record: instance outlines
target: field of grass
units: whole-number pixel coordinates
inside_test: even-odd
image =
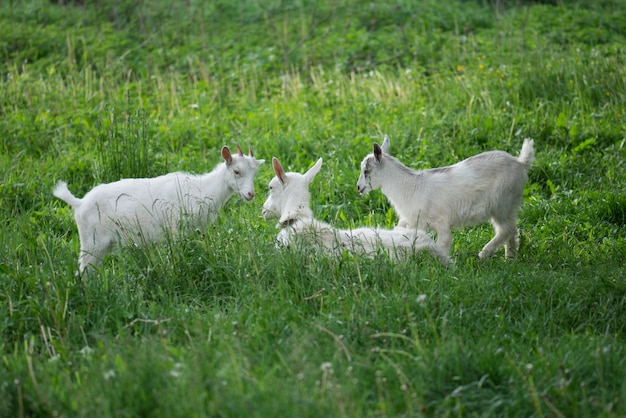
[[[349,0],[84,1],[0,1],[0,416],[127,417],[299,417],[490,416],[619,417],[626,416],[626,15],[621,0],[577,1],[398,0],[386,3]],[[360,161],[386,133],[391,137],[391,153],[413,169],[447,165],[485,150],[500,149],[517,154],[525,137],[534,138],[537,157],[529,175],[519,222],[522,242],[519,259],[507,263],[502,253],[480,264],[476,255],[493,234],[489,224],[455,231],[452,253],[456,267],[446,268],[424,253],[398,264],[381,255],[373,259],[344,254],[340,257],[322,256],[306,249],[280,250],[274,247],[275,225],[260,216],[275,155],[288,170],[303,172],[322,156],[325,164],[311,187],[313,213],[336,226],[394,225],[396,217],[380,190],[361,197],[356,188]],[[64,179],[78,197],[99,183],[176,171],[207,172],[220,162],[221,146],[252,146],[256,157],[268,160],[259,170],[254,201],[247,203],[234,196],[215,223],[200,234],[167,239],[154,245],[119,249],[83,283],[75,277],[79,242],[71,208],[51,195],[53,184]]]

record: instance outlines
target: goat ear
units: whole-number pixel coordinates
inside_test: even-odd
[[[322,164],[322,158],[319,158],[314,166],[309,169],[304,175],[308,182],[309,183],[313,180],[321,168]]]
[[[286,180],[286,176],[284,170],[281,165],[279,161],[276,157],[272,157],[272,163],[274,171],[281,184],[285,184]]]
[[[384,153],[388,153],[390,144],[389,136],[387,135],[385,135],[381,148]]]
[[[373,152],[377,162],[381,162],[382,156],[383,151],[378,143],[375,142],[373,145]]]
[[[266,161],[263,159],[255,159],[255,162],[257,167],[264,163]],[[254,158],[254,155],[252,151],[251,147],[249,147],[249,152],[248,156],[252,158]]]
[[[239,156],[243,156],[243,153],[241,148],[237,143],[236,148]]]
[[[223,146],[221,153],[228,166],[232,164],[232,156],[230,151],[228,147],[227,146]]]

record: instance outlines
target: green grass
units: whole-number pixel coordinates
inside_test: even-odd
[[[0,416],[223,416],[516,416],[617,417],[626,415],[626,234],[626,20],[621,1],[400,1],[383,3],[352,1],[89,2],[85,5],[29,0],[0,3],[0,348]],[[151,176],[177,170],[205,173],[219,163],[221,145],[251,145],[258,159],[277,156],[288,170],[303,172],[320,156],[325,164],[311,187],[313,213],[339,227],[395,224],[395,213],[379,191],[361,197],[356,189],[360,161],[385,134],[391,135],[391,152],[413,169],[447,165],[485,150],[502,149],[517,155],[524,137],[534,137],[537,157],[529,175],[520,220],[522,244],[518,261],[505,263],[503,254],[480,264],[476,255],[493,234],[488,224],[455,231],[452,254],[457,266],[448,270],[424,253],[402,263],[351,256],[325,257],[302,248],[281,251],[274,247],[275,222],[262,220],[261,207],[272,172],[268,162],[259,169],[256,199],[248,204],[234,197],[208,230],[143,247],[117,250],[93,276],[81,283],[75,276],[79,243],[71,209],[50,194],[54,183],[62,178],[79,197],[97,184],[131,176]]]

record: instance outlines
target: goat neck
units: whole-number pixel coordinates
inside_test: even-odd
[[[421,189],[422,184],[423,172],[414,170],[407,167],[394,157],[388,154],[384,154],[380,163],[384,165],[384,177],[381,181],[381,191],[392,201],[405,199],[412,195],[406,192]]]

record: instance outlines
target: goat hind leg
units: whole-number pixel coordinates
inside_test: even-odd
[[[441,265],[447,266],[449,267],[453,265],[454,263],[451,257],[442,249],[437,245],[432,246],[432,245],[428,247],[429,253],[439,261]]]
[[[507,222],[501,222],[491,219],[495,230],[495,235],[483,248],[478,255],[480,260],[484,260],[492,256],[501,246],[505,245],[510,246],[511,242],[515,239],[516,230],[515,223]],[[507,253],[511,254],[511,248]]]
[[[445,228],[440,228],[436,229],[437,237],[436,243],[443,251],[447,255],[449,254],[452,241],[452,236],[451,231],[449,227]]]
[[[92,267],[100,264],[103,254],[98,254],[97,256],[94,252],[94,249],[89,250],[85,250],[81,249],[78,261],[79,267],[78,274],[82,276],[84,273],[89,271]]]
[[[520,243],[519,233],[519,229],[516,229],[515,233],[512,236],[504,245],[505,249],[505,258],[509,260],[516,258],[518,251]]]
[[[78,261],[79,267],[78,273],[81,275],[93,267],[100,265],[102,260],[111,249],[115,241],[113,236],[101,233],[99,237],[100,241],[96,242],[93,238],[79,231],[81,243]]]

